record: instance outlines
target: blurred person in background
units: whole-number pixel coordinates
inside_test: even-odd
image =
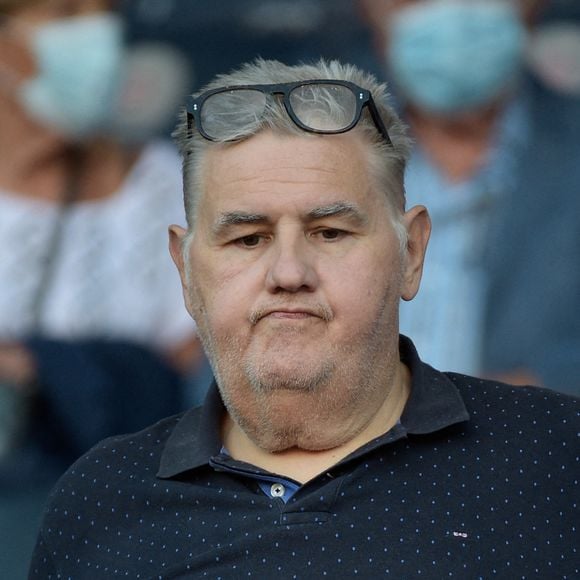
[[[167,254],[166,225],[181,218],[180,160],[172,145],[154,138],[143,144],[145,132],[137,130],[139,123],[128,118],[128,104],[120,102],[129,59],[123,36],[123,22],[112,3],[102,0],[0,0],[0,291],[0,546],[0,576],[17,578],[4,558],[17,559],[35,522],[47,488],[75,458],[105,436],[138,429],[183,407],[182,376],[200,355],[195,328],[183,306],[179,281]]]
[[[556,91],[541,80],[542,74],[530,74],[533,65],[542,59],[530,58],[540,17],[550,3],[541,0],[360,0],[362,10],[374,33],[375,46],[417,145],[407,171],[406,186],[409,204],[428,203],[434,225],[420,296],[410,305],[401,306],[401,332],[413,336],[427,361],[441,368],[454,368],[465,373],[493,376],[517,384],[540,384],[580,394],[580,226],[578,220],[580,213],[580,91]]]

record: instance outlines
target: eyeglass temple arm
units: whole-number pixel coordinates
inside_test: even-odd
[[[372,98],[370,98],[367,103],[373,121],[377,127],[387,143],[387,144],[392,146],[392,142],[386,127]]]
[[[195,117],[194,116],[194,112],[196,109],[195,100],[192,96],[188,96],[186,103],[186,108],[187,128],[188,138],[191,138],[193,135],[193,129]]]

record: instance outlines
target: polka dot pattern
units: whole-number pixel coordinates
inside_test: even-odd
[[[286,485],[284,479],[268,473],[260,483],[260,471],[219,453],[220,445],[215,433],[206,434],[209,425],[216,431],[221,407],[207,408],[165,420],[138,434],[106,440],[78,461],[61,480],[52,495],[31,567],[31,579],[100,578],[162,579],[183,578],[373,578],[391,574],[396,578],[522,578],[579,578],[579,401],[538,388],[515,388],[451,373],[441,374],[416,360],[412,361],[413,393],[399,426],[293,492],[288,499],[275,484]],[[167,470],[167,456],[172,454],[182,462]],[[457,421],[468,410],[469,420]],[[205,462],[190,459],[205,454]]]

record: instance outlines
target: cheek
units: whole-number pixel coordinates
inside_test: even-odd
[[[202,315],[206,320],[211,322],[211,327],[214,332],[221,333],[240,329],[241,325],[248,320],[252,304],[259,292],[259,278],[255,267],[248,267],[235,263],[221,263],[219,268],[215,266],[220,262],[216,257],[203,260],[193,259],[192,277],[193,281],[192,288],[196,303],[196,316]],[[195,284],[195,280],[199,280],[199,284]]]
[[[327,296],[333,309],[337,314],[341,312],[350,319],[359,320],[369,317],[375,319],[381,308],[385,306],[385,302],[392,302],[398,305],[400,296],[401,278],[401,266],[398,255],[388,252],[362,252],[355,255],[350,256],[348,260],[330,263],[323,274]]]

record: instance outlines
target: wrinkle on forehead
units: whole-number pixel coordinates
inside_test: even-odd
[[[302,213],[300,217],[303,222],[307,223],[318,220],[331,217],[340,217],[360,226],[366,226],[369,222],[369,216],[357,204],[350,201],[338,201],[328,204],[315,207]],[[212,226],[212,234],[218,235],[229,227],[248,224],[266,224],[271,225],[273,222],[272,216],[265,214],[240,211],[226,211],[218,215]]]
[[[210,151],[206,157],[202,198],[208,227],[214,230],[245,223],[272,220],[282,211],[288,210],[294,205],[293,213],[305,222],[332,216],[344,218],[362,225],[373,216],[364,214],[362,201],[372,192],[364,146],[355,135],[312,139],[293,136],[289,137],[263,133],[234,146]]]
[[[339,165],[338,161],[329,167],[313,164],[305,165],[300,157],[292,159],[278,161],[275,166],[266,164],[252,168],[248,168],[240,164],[233,163],[226,168],[231,171],[232,178],[224,184],[222,171],[213,172],[212,176],[208,181],[208,187],[218,185],[222,187],[233,186],[237,184],[250,183],[260,186],[298,184],[327,183],[332,182],[329,177],[336,179],[336,183],[340,182],[337,172]],[[214,180],[217,176],[219,183]]]
[[[316,176],[336,175],[352,157],[353,150],[359,149],[361,161],[365,161],[364,147],[357,135],[343,135],[315,137],[304,137],[277,135],[270,132],[263,132],[247,140],[229,147],[209,151],[205,158],[205,174],[221,181],[226,172],[231,178],[240,182],[252,180],[261,183],[286,181],[283,173],[289,172],[288,181],[301,182],[316,180]],[[236,153],[242,149],[256,154],[249,153],[243,160]],[[351,143],[347,149],[342,144],[346,142]],[[320,151],[326,151],[326,154],[316,155]],[[252,160],[248,167],[247,161],[248,157]],[[325,163],[319,163],[322,156]],[[362,172],[366,171],[366,166],[361,168]],[[275,163],[271,162],[275,157]]]

